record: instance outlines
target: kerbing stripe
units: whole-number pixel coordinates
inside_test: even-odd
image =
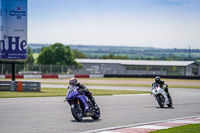
[[[122,132],[117,132],[107,131],[103,131],[101,132],[97,132],[100,133],[120,133]]]
[[[171,119],[159,121],[155,121],[151,122],[143,123],[128,125],[113,127],[99,129],[83,132],[81,133],[126,133],[122,131],[125,130],[128,128],[130,129],[131,128],[137,132],[136,130],[138,130],[138,129],[147,131],[148,129],[149,133],[151,131],[163,129],[167,129],[172,127],[176,127],[177,124],[178,125],[182,125],[193,124],[200,123],[200,121],[196,121],[188,120],[186,119],[200,119],[200,116],[189,116],[191,117],[186,117]],[[175,126],[169,126],[169,127],[164,125],[164,126],[155,125],[155,124],[159,124],[160,123],[168,123],[173,125],[174,124]],[[129,133],[135,133],[133,132],[135,131],[131,132]],[[118,132],[119,131],[121,132]]]

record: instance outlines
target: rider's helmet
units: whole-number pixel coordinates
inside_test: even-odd
[[[69,81],[69,85],[76,85],[78,81],[76,78],[71,78]]]
[[[160,78],[159,76],[156,76],[155,81],[157,83],[159,83],[161,79]]]

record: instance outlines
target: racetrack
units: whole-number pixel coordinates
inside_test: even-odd
[[[0,99],[0,132],[5,133],[15,132],[18,133],[28,133],[48,132],[53,133],[57,132],[62,133],[72,133],[83,132],[98,129],[126,125],[142,123],[163,120],[183,117],[200,115],[200,89],[189,89],[171,88],[170,92],[173,98],[174,108],[159,108],[157,103],[151,95],[140,95],[118,96],[95,96],[96,101],[101,109],[101,116],[100,120],[95,121],[90,118],[86,118],[81,122],[76,122],[71,114],[70,107],[67,103],[63,102],[64,97],[51,97],[29,98],[4,98]],[[118,87],[113,88],[109,86],[108,88],[115,89]],[[143,88],[145,90],[149,90],[149,88]]]

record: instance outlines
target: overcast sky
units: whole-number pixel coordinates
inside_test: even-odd
[[[44,43],[53,44],[57,42],[65,44],[104,45],[129,46],[140,46],[162,48],[190,48],[200,48],[200,0],[28,0],[28,43]]]

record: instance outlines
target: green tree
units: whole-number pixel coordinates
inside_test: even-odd
[[[129,59],[128,56],[114,55],[110,53],[109,55],[104,55],[99,58],[101,59]]]
[[[75,58],[87,58],[87,57],[83,52],[79,51],[76,49],[72,50],[73,53]]]
[[[25,60],[24,64],[34,64],[34,59],[32,50],[29,46],[28,49],[28,57],[26,61]]]
[[[43,47],[41,52],[39,56],[38,55],[38,59],[37,63],[39,64],[43,64],[50,65],[50,64],[55,65],[79,65],[75,60],[74,56],[69,46],[64,46],[63,44],[59,43],[55,43],[55,44],[48,47]]]

